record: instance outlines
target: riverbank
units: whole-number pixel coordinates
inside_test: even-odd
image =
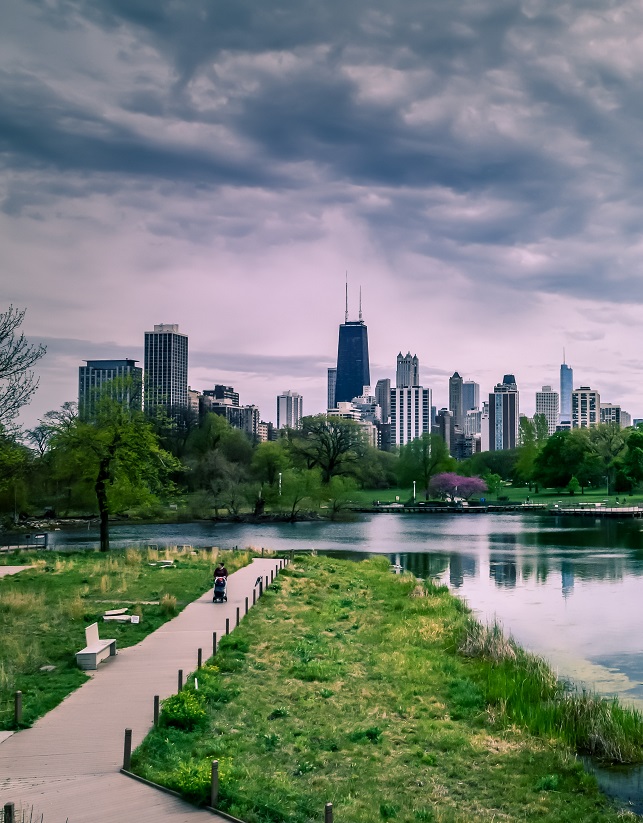
[[[477,821],[538,819],[545,821],[613,821],[625,819],[598,790],[569,745],[571,730],[556,731],[557,718],[548,713],[547,705],[562,704],[565,698],[547,666],[499,639],[498,632],[476,637],[468,610],[445,589],[416,584],[414,576],[393,576],[382,558],[359,563],[319,557],[302,559],[288,567],[232,635],[222,643],[218,656],[198,673],[198,689],[189,685],[184,702],[194,710],[180,712],[168,705],[160,728],[154,730],[134,756],[135,771],[201,802],[209,796],[210,763],[220,760],[220,808],[250,823],[298,823],[320,818],[325,802],[333,802],[337,819],[368,823],[376,820],[415,821]],[[643,739],[640,718],[626,712],[626,735],[640,756]],[[613,716],[602,728],[602,739],[608,740],[621,719]],[[594,746],[592,734],[573,739],[579,749]],[[585,733],[589,725],[581,721],[570,725]],[[543,737],[529,733],[534,724],[542,727]],[[600,717],[585,701],[586,716]],[[538,689],[524,692],[525,681]]]

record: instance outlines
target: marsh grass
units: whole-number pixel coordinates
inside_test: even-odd
[[[464,658],[456,649],[472,625],[469,613],[444,588],[428,584],[419,597],[414,577],[390,575],[387,563],[374,558],[360,563],[308,556],[288,567],[234,632],[221,640],[219,652],[198,674],[200,696],[208,716],[201,729],[153,729],[133,758],[136,773],[179,791],[196,803],[208,800],[210,761],[220,762],[220,808],[250,823],[309,823],[323,819],[324,803],[332,800],[337,819],[353,823],[435,821],[439,823],[541,820],[550,823],[610,823],[623,819],[598,792],[596,784],[564,745],[562,733],[534,737],[502,707],[500,693],[490,698],[483,674],[515,664],[508,647],[494,631],[477,644],[500,663],[476,655]],[[535,694],[548,696],[549,675],[535,658],[526,660],[522,678],[536,677]],[[516,686],[517,676],[506,684]]]
[[[214,560],[206,551],[195,554],[170,550],[169,557],[176,559],[172,572],[148,565],[150,552],[130,549],[124,552],[113,552],[107,557],[88,552],[59,556],[52,552],[23,554],[20,561],[32,567],[17,575],[0,578],[0,729],[12,728],[13,716],[13,693],[19,688],[23,693],[23,725],[29,725],[60,702],[66,695],[86,680],[88,676],[76,668],[75,653],[85,645],[84,628],[92,622],[100,621],[105,610],[127,605],[141,618],[140,624],[110,624],[110,635],[115,637],[120,648],[137,643],[210,587]],[[226,566],[232,571],[247,563],[250,557],[246,552],[225,553]],[[162,593],[166,596],[166,607],[142,604],[160,600]],[[41,666],[54,667],[53,671],[42,671]]]

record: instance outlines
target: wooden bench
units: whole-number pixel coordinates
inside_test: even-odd
[[[86,647],[78,652],[76,654],[77,665],[84,670],[96,670],[99,662],[108,657],[116,655],[116,639],[99,639],[98,624],[94,623],[85,629],[86,641]]]

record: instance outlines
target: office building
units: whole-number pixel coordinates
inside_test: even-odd
[[[489,404],[487,401],[483,401],[482,405],[480,423],[480,435],[481,439],[480,446],[480,451],[485,452],[490,450],[490,438],[489,415]]]
[[[352,398],[361,395],[365,386],[370,386],[370,375],[367,327],[363,321],[360,296],[359,320],[355,321],[348,321],[348,295],[346,299],[345,321],[339,328],[336,382],[334,400],[336,405],[340,402],[350,402]]]
[[[300,427],[303,414],[303,399],[301,395],[296,392],[289,391],[285,391],[277,397],[277,428],[280,429],[285,427],[295,429]]]
[[[450,454],[452,449],[452,445],[455,439],[455,428],[452,411],[445,408],[443,408],[437,411],[436,422],[436,433],[443,439]]]
[[[332,409],[336,407],[336,403],[335,396],[336,390],[337,368],[328,368],[327,373],[327,409]]]
[[[188,405],[188,337],[180,332],[177,324],[156,324],[153,331],[145,333],[144,362],[145,382],[145,410],[151,412],[157,407],[163,407],[167,409],[185,409]]]
[[[464,432],[465,436],[479,435],[481,433],[482,419],[482,411],[479,409],[470,409],[466,411],[465,416]]]
[[[617,424],[621,427],[621,421],[622,415],[620,406],[610,403],[600,403],[600,423]]]
[[[582,386],[572,392],[572,428],[587,428],[597,426],[600,422],[600,394],[586,386]]]
[[[409,351],[405,357],[400,351],[397,357],[396,380],[396,388],[403,388],[415,386],[420,386],[419,371],[419,361],[416,355],[411,355]]]
[[[92,417],[99,397],[105,394],[131,408],[140,411],[143,406],[143,372],[141,368],[136,366],[137,360],[123,359],[125,360],[91,360],[85,361],[86,365],[79,367],[78,407],[79,415],[82,419],[88,419]]]
[[[463,430],[464,426],[463,386],[463,379],[456,371],[449,380],[449,410],[453,413],[454,425]]]
[[[519,394],[514,375],[505,374],[502,383],[496,384],[493,394],[489,394],[489,451],[496,451],[516,448],[518,444],[519,416]]]
[[[627,428],[632,426],[632,419],[631,415],[627,412],[621,409],[621,421],[620,419],[621,428]]]
[[[261,422],[259,409],[255,405],[241,406],[235,406],[229,403],[212,401],[207,410],[218,415],[224,417],[231,426],[244,432],[254,442],[258,442],[261,436],[260,427]]]
[[[553,391],[551,386],[543,386],[541,391],[536,393],[536,405],[535,414],[544,415],[547,420],[548,430],[548,435],[552,435],[556,430],[560,419],[559,400],[559,396],[557,392]]]
[[[571,397],[573,388],[573,369],[564,362],[560,367],[560,425],[561,429],[568,429],[571,427],[572,415],[572,401]]]
[[[391,445],[401,446],[419,437],[425,432],[431,432],[431,412],[432,394],[430,389],[425,389],[420,386],[407,387],[390,389],[390,435]]]
[[[479,384],[471,380],[465,380],[462,385],[463,410],[465,414],[470,410],[478,410],[480,407],[480,388]]]
[[[390,398],[391,382],[389,378],[378,380],[375,389],[375,396],[377,404],[380,406],[382,423],[387,424],[390,418]]]

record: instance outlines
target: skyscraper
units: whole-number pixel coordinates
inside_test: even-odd
[[[327,409],[331,409],[336,408],[335,394],[337,375],[337,367],[332,368],[328,368],[327,373]]]
[[[296,392],[289,391],[285,391],[277,397],[277,429],[285,427],[295,429],[299,427],[303,413],[303,397]]]
[[[98,398],[102,391],[108,391],[111,398],[115,399],[133,409],[141,410],[143,402],[143,373],[141,368],[136,366],[137,361],[127,359],[123,360],[93,360],[85,361],[86,365],[79,367],[79,383],[78,402],[79,416],[83,419],[91,418]]]
[[[519,394],[514,375],[506,374],[503,378],[503,382],[496,385],[493,393],[489,395],[489,450],[493,451],[517,448],[518,442],[519,412]]]
[[[179,333],[177,324],[160,324],[154,326],[154,331],[145,332],[144,366],[145,370],[145,409],[150,411],[157,407],[177,410],[188,406],[188,339],[186,335]]]
[[[391,387],[389,378],[387,378],[378,380],[375,389],[375,394],[376,400],[381,409],[381,413],[382,423],[388,423],[390,416],[390,391]]]
[[[557,392],[553,391],[551,386],[543,386],[541,391],[536,393],[536,414],[541,414],[546,417],[548,426],[548,434],[550,435],[554,433],[559,422],[559,396]]]
[[[400,351],[397,357],[396,380],[396,388],[405,388],[420,385],[419,372],[419,361],[416,355],[411,356],[409,351],[405,357]]]
[[[463,379],[456,371],[449,380],[449,410],[452,412],[454,425],[458,427],[462,430],[464,429],[464,415],[463,392]]]
[[[480,388],[479,384],[471,380],[464,380],[462,389],[463,399],[463,410],[465,414],[470,410],[478,410],[480,407]]]
[[[346,300],[345,322],[339,328],[336,384],[335,389],[335,406],[340,402],[350,402],[352,398],[362,395],[365,386],[370,386],[370,376],[367,329],[362,317],[361,300],[360,296],[359,320],[355,321],[348,321],[348,294]]]
[[[564,362],[560,367],[560,426],[568,428],[571,426],[572,416],[572,399],[571,399],[573,387],[573,369]]]
[[[582,386],[572,392],[572,412],[571,419],[573,428],[587,428],[597,426],[600,422],[600,396],[598,392],[593,390],[587,386]]]
[[[431,389],[425,389],[419,385],[414,387],[396,388],[390,390],[390,431],[391,443],[401,446],[419,437],[425,432],[431,432],[431,412],[432,396]]]

